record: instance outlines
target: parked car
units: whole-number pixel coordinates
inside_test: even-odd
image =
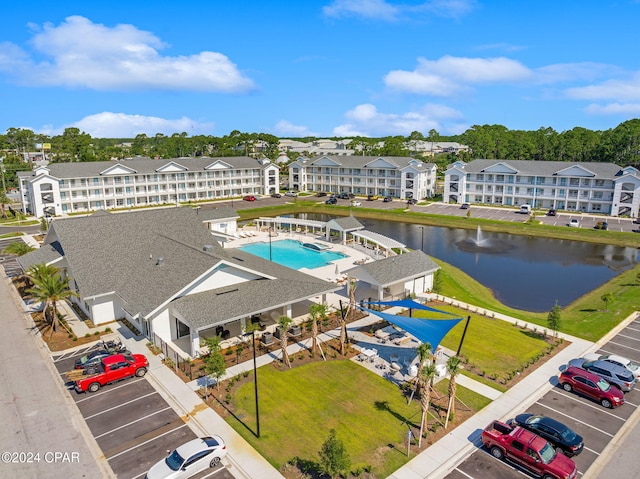
[[[280,198],[283,196],[279,193],[274,193],[270,195],[272,196],[270,197],[276,198]]]
[[[351,206],[357,207],[361,206],[361,202],[356,200],[352,200],[351,202]]]
[[[208,437],[204,437],[192,440],[171,451],[168,456],[151,467],[144,479],[168,479],[189,478],[209,468],[216,467],[227,452],[226,445],[220,436],[215,435]]]
[[[625,403],[624,394],[618,388],[611,386],[608,382],[597,375],[576,367],[570,366],[559,374],[559,383],[564,390],[568,392],[575,391],[575,392],[598,402],[603,406],[607,408],[615,408]]]
[[[244,201],[248,201],[251,202],[256,201],[256,200],[255,196],[251,195],[246,195],[248,196],[244,196],[243,199]]]
[[[569,227],[580,227],[580,223],[578,219],[571,219],[569,223],[568,224]]]
[[[327,196],[327,193],[325,192],[317,192],[316,197],[323,197]]]
[[[520,206],[520,211],[518,211],[522,214],[530,214],[532,210],[530,204],[524,204]]]
[[[334,197],[332,197],[325,200],[325,204],[333,205],[337,204],[337,199]]]
[[[549,209],[547,213],[547,216],[556,216],[557,214],[556,209],[552,209],[554,208],[550,209]]]
[[[414,205],[418,203],[418,201],[417,200],[413,198],[409,198],[407,201],[407,205]]]
[[[68,379],[74,383],[77,392],[97,392],[102,386],[131,377],[142,377],[146,374],[149,364],[147,359],[144,355],[138,354],[129,355],[125,354],[115,354],[104,358],[94,367],[88,367],[81,370],[76,370],[66,373]]]
[[[463,203],[460,207],[460,209],[469,209],[470,206],[469,203]]]
[[[604,221],[600,221],[595,224],[594,229],[607,230],[608,230],[608,223]]]
[[[379,199],[380,198],[376,195],[368,195],[367,197],[367,201],[374,201]]]
[[[636,363],[625,357],[613,354],[600,355],[596,353],[589,353],[584,356],[584,359],[591,360],[591,361],[598,360],[609,362],[623,367],[630,371],[636,378],[640,377],[640,366]]]
[[[569,366],[577,367],[598,375],[614,386],[625,392],[631,391],[634,387],[636,383],[636,378],[631,372],[624,367],[613,363],[599,360],[591,361],[584,358],[577,358],[569,361]]]
[[[567,426],[560,422],[550,417],[526,413],[517,415],[513,420],[507,422],[524,428],[544,438],[569,457],[577,455],[583,450],[584,444],[583,438]]]
[[[113,353],[105,349],[100,349],[83,356],[75,361],[74,369],[82,369],[99,364],[103,359],[112,355]]]
[[[297,195],[298,194],[294,191],[287,191],[285,194],[285,196],[290,197],[296,197]]]
[[[383,202],[391,202],[392,200],[393,199],[389,196],[385,196],[383,200]]]
[[[352,193],[348,193],[342,192],[344,193],[340,193],[339,198],[340,199],[353,199],[355,195],[351,194]]]

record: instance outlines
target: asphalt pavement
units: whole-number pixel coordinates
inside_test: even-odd
[[[2,333],[0,339],[0,420],[4,432],[0,436],[0,477],[29,479],[108,478],[115,477],[104,460],[83,419],[59,380],[57,372],[50,361],[48,348],[39,337],[28,317],[21,310],[22,303],[3,271],[0,287],[0,310],[2,314]]]

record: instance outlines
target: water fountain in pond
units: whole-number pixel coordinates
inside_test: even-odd
[[[478,226],[476,232],[475,237],[471,235],[461,241],[455,242],[459,250],[467,252],[475,252],[492,253],[497,254],[506,252],[513,247],[508,242],[495,238],[485,238],[485,237],[480,226]]]

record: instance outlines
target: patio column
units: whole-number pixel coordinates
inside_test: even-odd
[[[378,296],[377,301],[382,301],[383,299],[383,293],[384,295],[383,287],[380,285],[378,285],[377,288],[378,292]]]
[[[291,304],[287,304],[285,310],[286,308],[286,312],[285,315],[290,318],[292,318],[292,306]]]
[[[199,332],[192,329],[190,329],[190,349],[189,353],[192,358],[196,358],[199,357],[200,349],[200,343]]]

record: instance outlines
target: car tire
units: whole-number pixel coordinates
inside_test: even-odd
[[[600,403],[603,407],[608,408],[612,408],[612,402],[605,398],[602,398],[600,401]]]
[[[135,375],[137,377],[142,377],[146,375],[147,369],[144,367],[143,367],[136,370]]]
[[[96,382],[89,384],[88,391],[92,393],[93,393],[97,392],[100,388],[100,383]]]
[[[491,455],[497,459],[502,460],[504,459],[504,454],[503,450],[500,447],[496,446],[492,446],[490,450]]]
[[[562,387],[565,391],[570,392],[573,390],[572,385],[568,383],[564,383],[563,382]]]
[[[214,468],[214,467],[218,466],[221,460],[220,457],[214,457],[210,462],[210,468]]]
[[[542,479],[556,479],[553,476],[546,474],[543,477],[542,475]]]

